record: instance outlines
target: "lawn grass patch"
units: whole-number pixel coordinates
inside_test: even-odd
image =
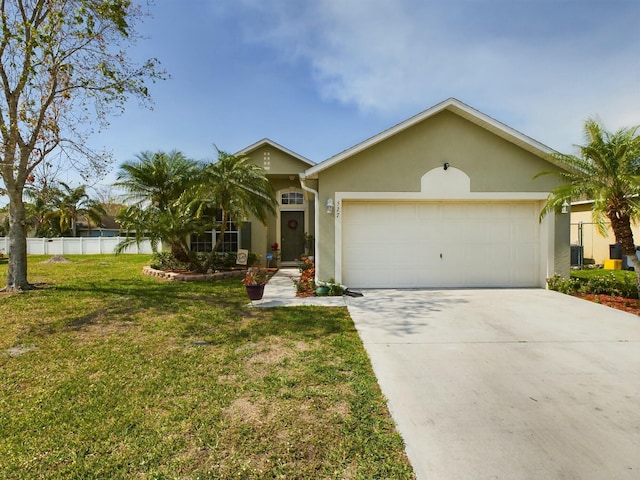
[[[599,268],[595,268],[591,269],[572,270],[570,275],[572,278],[588,280],[594,278],[599,278],[607,275],[611,275],[619,281],[623,282],[628,280],[635,282],[636,273],[634,271],[624,270],[607,270]]]
[[[0,478],[240,478],[354,478],[413,478],[413,474],[362,345],[345,308],[304,307],[264,309],[249,308],[243,285],[236,279],[204,283],[165,282],[140,274],[150,256],[125,255],[121,256],[69,256],[71,263],[42,263],[47,257],[29,256],[29,278],[41,288],[21,294],[4,294],[0,299]],[[0,275],[6,275],[6,266],[0,264]]]

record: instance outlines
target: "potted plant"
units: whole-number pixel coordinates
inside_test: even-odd
[[[250,300],[258,300],[262,299],[264,292],[264,288],[268,279],[268,274],[266,269],[255,267],[250,267],[247,271],[242,281],[246,288],[247,294]]]
[[[334,282],[336,281],[332,278],[327,282],[320,282],[315,291],[316,296],[339,296],[343,295],[345,288],[341,285]]]

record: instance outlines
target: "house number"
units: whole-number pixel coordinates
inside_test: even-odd
[[[339,200],[336,205],[336,218],[338,218],[340,217],[341,209],[341,203]]]

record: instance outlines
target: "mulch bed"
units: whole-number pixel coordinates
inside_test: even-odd
[[[609,307],[614,308],[638,315],[640,315],[640,300],[621,297],[617,297],[601,294],[575,294],[576,297],[580,298],[604,305]]]

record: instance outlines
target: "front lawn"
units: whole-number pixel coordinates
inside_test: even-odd
[[[42,263],[48,257],[30,256],[30,281],[39,285],[39,290],[0,297],[0,478],[107,478],[326,479],[413,478],[413,474],[362,345],[345,308],[308,307],[267,309],[248,308],[246,294],[238,278],[208,283],[170,283],[140,275],[142,266],[149,262],[149,256],[70,256],[72,263]],[[7,265],[0,265],[0,276],[4,282]]]

